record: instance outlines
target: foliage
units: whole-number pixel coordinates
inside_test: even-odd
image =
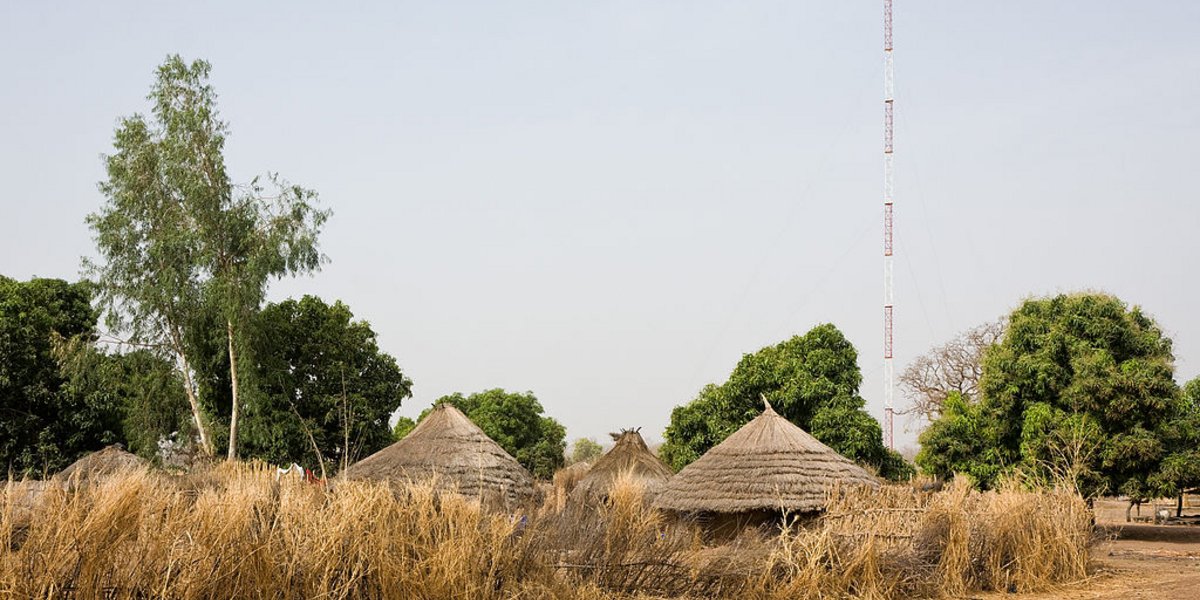
[[[591,462],[603,455],[604,451],[602,446],[594,440],[589,438],[578,438],[573,443],[571,447],[570,458],[570,463]]]
[[[999,340],[1003,334],[1005,324],[1004,320],[997,320],[969,329],[947,343],[932,349],[912,362],[900,375],[898,383],[912,402],[912,407],[905,412],[914,413],[930,422],[941,416],[943,404],[951,394],[957,394],[969,400],[978,400],[979,382],[982,375],[982,362],[984,351]]]
[[[185,393],[174,365],[147,349],[139,349],[123,353],[106,353],[84,338],[77,337],[56,343],[55,354],[68,389],[88,406],[103,407],[129,450],[149,460],[157,460],[160,441],[174,436],[186,439],[192,433]]]
[[[192,360],[183,337],[197,309],[205,276],[202,233],[197,226],[203,207],[227,196],[230,187],[221,154],[226,126],[216,119],[213,92],[206,82],[210,65],[200,60],[188,65],[175,55],[158,68],[157,79],[148,98],[152,103],[151,120],[139,114],[121,119],[114,136],[114,153],[105,157],[107,179],[99,185],[107,200],[98,212],[87,216],[103,263],[84,262],[90,275],[99,283],[99,301],[111,329],[125,333],[133,343],[169,350],[179,364],[194,423],[204,451],[214,452],[206,420],[191,379]]]
[[[399,416],[396,423],[393,427],[392,432],[392,437],[394,441],[399,441],[405,437],[410,432],[416,427],[416,421],[408,417],[403,416]]]
[[[72,387],[60,368],[56,348],[67,340],[77,339],[89,344],[94,337],[96,314],[90,303],[91,287],[83,283],[72,284],[58,279],[34,279],[22,283],[0,275],[0,468],[37,475],[57,471],[84,453],[118,441],[121,429],[117,412],[109,398],[92,396]]]
[[[1029,300],[1013,312],[1002,340],[985,353],[980,387],[983,397],[973,406],[966,397],[947,404],[945,414],[923,435],[919,462],[926,471],[945,476],[952,472],[969,473],[981,486],[992,486],[1000,474],[1016,466],[1044,480],[1067,480],[1087,496],[1113,492],[1140,499],[1165,489],[1161,463],[1173,447],[1172,432],[1182,414],[1174,381],[1171,343],[1154,321],[1136,307],[1130,309],[1117,298],[1102,294],[1076,294]]]
[[[458,392],[438,399],[434,405],[446,402],[454,405],[536,477],[548,479],[565,463],[565,428],[554,419],[543,415],[543,408],[532,392],[516,393],[497,388],[465,396]],[[419,418],[424,418],[431,409],[425,409]]]
[[[402,373],[394,358],[379,349],[376,334],[366,321],[355,320],[349,308],[339,301],[329,305],[313,295],[265,306],[252,323],[254,345],[250,354],[256,361],[244,368],[253,386],[246,399],[243,445],[244,455],[278,464],[294,462],[319,466],[317,451],[327,467],[349,464],[390,444],[394,440],[387,421],[404,399],[410,397],[412,382]],[[210,373],[228,373],[226,362],[216,361],[207,365]]]
[[[1164,496],[1177,496],[1188,491],[1200,489],[1200,376],[1183,385],[1176,418],[1172,419],[1165,428],[1165,441],[1169,450],[1160,467],[1159,471],[1151,476],[1150,486]]]
[[[994,481],[1005,465],[995,451],[984,443],[984,419],[978,402],[970,402],[958,392],[951,392],[946,398],[942,406],[941,416],[930,424],[919,436],[920,449],[915,460],[922,471],[947,481],[956,474],[966,475],[975,483]]]
[[[148,99],[152,102],[151,119],[138,115],[122,119],[114,138],[115,153],[106,157],[108,179],[99,186],[108,200],[99,212],[88,217],[103,264],[87,264],[102,289],[100,300],[111,328],[128,334],[133,342],[168,349],[178,361],[197,430],[206,452],[214,452],[208,421],[190,375],[199,359],[185,340],[206,302],[219,310],[229,358],[231,394],[228,437],[230,457],[236,455],[239,405],[238,354],[247,341],[242,333],[263,300],[270,278],[314,270],[321,262],[315,240],[329,212],[315,209],[315,193],[270,176],[276,192],[268,198],[257,180],[237,191],[227,174],[223,154],[228,127],[218,116],[215,93],[208,81],[211,66],[205,61],[184,62],[179,56],[170,56],[159,68]]]
[[[777,412],[841,454],[876,469],[882,476],[895,479],[906,478],[912,470],[898,454],[884,447],[880,424],[863,409],[865,403],[858,391],[861,380],[856,349],[833,324],[823,324],[804,334],[744,356],[724,384],[705,386],[693,402],[674,408],[660,453],[664,460],[678,471],[759,414],[764,396]]]

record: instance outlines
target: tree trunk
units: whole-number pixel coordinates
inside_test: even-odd
[[[350,451],[349,445],[350,433],[350,414],[347,403],[344,370],[344,365],[341,369],[341,376],[343,421],[344,439],[342,457],[342,465],[341,470],[343,471],[347,469],[349,465]]]
[[[208,434],[191,376],[190,365],[184,355],[179,351],[178,356],[182,366],[181,371],[183,375],[187,396],[192,414],[199,438],[202,452],[208,456],[214,456],[215,450],[211,438]]]
[[[304,418],[300,414],[294,403],[288,400],[292,410],[310,442],[316,456],[321,472],[321,479],[324,483],[328,481],[327,475],[322,453]]]
[[[237,360],[234,341],[234,328],[231,321],[227,319],[227,336],[230,365],[232,403],[227,460],[236,460],[237,456],[239,406],[239,393]]]
[[[1176,517],[1180,518],[1182,517],[1183,499],[1183,493],[1181,492],[1177,498]]]
[[[1125,519],[1126,523],[1131,522],[1131,511],[1135,503],[1135,502],[1131,500],[1125,512]]]

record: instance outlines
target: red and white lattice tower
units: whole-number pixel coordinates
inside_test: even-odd
[[[885,60],[884,81],[884,189],[883,197],[884,209],[884,346],[884,390],[885,412],[884,435],[887,448],[894,448],[893,425],[894,410],[893,325],[893,141],[894,120],[893,33],[892,0],[884,0],[884,56]]]

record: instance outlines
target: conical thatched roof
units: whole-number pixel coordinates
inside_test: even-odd
[[[651,452],[637,430],[629,429],[621,432],[616,438],[615,446],[594,463],[586,475],[576,484],[571,497],[576,500],[602,499],[608,495],[609,490],[618,477],[627,472],[642,482],[647,499],[654,499],[662,490],[664,485],[672,475],[672,470]]]
[[[827,486],[835,483],[879,486],[876,478],[850,460],[840,455],[774,411],[768,403],[764,412],[674,476],[654,503],[655,507],[684,512],[736,513],[761,510],[803,512],[819,510],[824,507]]]
[[[578,483],[586,476],[592,465],[590,462],[583,461],[571,464],[555,472],[552,483],[554,488],[562,489],[565,494],[570,494]]]
[[[347,468],[342,475],[348,479],[398,481],[417,480],[435,477],[446,484],[456,486],[459,493],[476,498],[497,498],[509,503],[515,503],[534,494],[533,478],[518,462],[455,407],[447,402],[437,406],[403,439]]]
[[[111,445],[101,450],[86,455],[56,474],[52,479],[65,481],[73,479],[82,482],[98,479],[125,470],[141,469],[149,467],[149,462],[144,459],[126,451],[120,445]]]

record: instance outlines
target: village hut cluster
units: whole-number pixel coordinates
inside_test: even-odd
[[[676,474],[651,451],[637,429],[628,429],[613,435],[614,446],[593,464],[574,465],[560,473],[568,483],[570,502],[582,506],[603,503],[618,480],[635,481],[655,508],[696,519],[718,531],[778,521],[782,516],[814,514],[825,508],[827,490],[833,485],[879,487],[879,479],[776,413],[768,403],[763,413]],[[347,479],[368,479],[393,482],[408,482],[431,478],[467,497],[501,501],[510,507],[525,501],[537,493],[533,478],[519,463],[451,404],[441,404],[402,440],[352,466],[342,475]]]
[[[576,464],[560,472],[565,494],[574,506],[603,504],[617,481],[633,481],[643,490],[645,500],[657,509],[694,519],[714,531],[736,531],[744,527],[778,522],[782,517],[815,514],[825,508],[828,488],[835,485],[880,486],[877,478],[781,416],[768,403],[760,415],[676,474],[650,450],[637,428],[613,434],[614,446],[593,464]],[[348,467],[337,479],[380,481],[398,486],[432,480],[440,490],[511,509],[535,500],[539,492],[533,476],[454,405],[438,404],[405,438]],[[84,457],[54,477],[57,485],[82,485],[116,472],[149,466],[143,459],[114,446]]]

